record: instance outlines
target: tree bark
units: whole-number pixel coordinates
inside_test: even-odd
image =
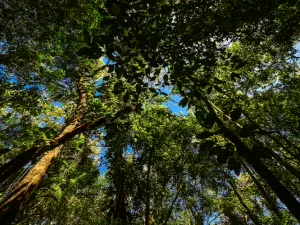
[[[35,187],[37,187],[59,153],[62,145],[76,135],[84,131],[91,130],[106,123],[116,120],[116,119],[133,111],[133,107],[126,107],[118,112],[112,117],[109,116],[96,119],[93,123],[88,123],[80,124],[84,116],[84,109],[86,102],[86,94],[83,89],[83,80],[81,76],[79,79],[78,89],[79,99],[72,122],[67,126],[63,130],[49,145],[45,145],[41,147],[33,147],[19,155],[18,157],[2,167],[0,170],[1,177],[0,178],[0,183],[6,177],[10,176],[9,172],[12,172],[22,168],[34,157],[42,154],[47,151],[48,151],[24,178],[13,192],[0,206],[0,218],[2,218],[1,223],[2,225],[2,220],[5,221],[5,225],[11,224],[18,212],[22,204],[26,199]],[[29,182],[32,178],[34,182]]]
[[[202,95],[203,100],[210,113],[214,115],[219,128],[223,131],[223,135],[231,141],[236,147],[237,153],[245,159],[249,165],[251,165],[256,172],[256,173],[260,175],[263,180],[269,185],[274,192],[279,198],[286,206],[296,219],[300,222],[300,213],[299,215],[300,204],[292,194],[286,189],[272,172],[261,162],[260,158],[255,155],[240,139],[240,138],[227,128],[219,118],[207,98]]]
[[[163,224],[163,225],[167,225],[168,222],[171,217],[174,206],[174,205],[176,201],[179,196],[182,186],[182,183],[181,183],[177,191],[176,195],[171,204],[170,208],[168,212],[164,223]]]
[[[235,185],[232,181],[229,181],[230,185],[233,190],[235,194],[238,198],[241,204],[245,209],[246,210],[248,215],[251,219],[255,225],[261,225],[261,224],[256,216],[256,215],[253,214],[249,208],[244,202],[242,198],[238,192]]]
[[[132,112],[134,108],[130,107],[125,107],[125,108],[116,113],[114,117],[106,116],[108,117],[101,117],[97,119],[91,123],[84,123],[77,126],[76,127],[72,125],[66,127],[54,140],[50,141],[46,144],[40,147],[35,146],[28,149],[23,152],[15,158],[9,162],[5,164],[0,167],[0,183],[4,182],[8,178],[9,178],[12,173],[14,173],[22,168],[29,162],[36,157],[41,156],[42,154],[63,144],[75,136],[83,132],[94,129],[105,124],[115,120],[119,118]]]
[[[20,209],[22,202],[24,202],[34,189],[41,183],[42,179],[46,173],[53,163],[54,159],[59,155],[62,145],[46,153],[22,180],[17,187],[10,195],[5,202],[0,205],[0,216],[1,224],[8,225],[12,223]]]
[[[124,165],[124,158],[122,154],[122,149],[117,151],[116,151],[114,155],[115,157],[114,163],[113,161],[111,165],[116,167],[116,173],[113,178],[113,182],[115,187],[116,187],[116,195],[115,206],[113,215],[113,219],[118,223],[123,224],[127,224],[126,206],[125,202],[126,198],[126,173],[122,168]]]
[[[255,184],[258,189],[263,197],[267,202],[267,207],[279,217],[281,217],[280,212],[276,204],[276,199],[274,203],[268,194],[264,189],[263,187],[255,177],[251,170],[248,167],[244,162],[243,165],[246,170]]]
[[[75,114],[70,124],[68,124],[56,138],[51,142],[49,142],[39,147],[35,146],[31,148],[26,150],[14,159],[0,167],[0,182],[4,182],[10,175],[16,172],[25,166],[29,162],[36,157],[40,156],[45,152],[52,149],[56,148],[62,144],[66,141],[66,137],[74,132],[84,116],[84,109],[87,100],[83,85],[83,77],[79,75],[77,87],[77,92],[79,97],[76,109],[75,110]],[[41,141],[42,144],[45,141]],[[75,133],[74,135],[76,135],[76,131]]]
[[[59,140],[64,140],[65,134],[72,133],[80,123],[84,117],[85,106],[87,101],[87,95],[84,89],[84,81],[82,76],[79,76],[77,85],[78,101],[75,111],[75,114],[70,124],[63,129],[63,130],[55,139],[57,145],[53,149],[48,152],[35,164],[31,170],[23,179],[14,191],[10,195],[0,207],[0,219],[2,215],[4,224],[10,224],[16,216],[19,211],[21,205],[35,188],[39,185],[43,178],[46,173],[53,163],[55,158],[58,156],[62,147],[63,143],[59,144]],[[31,151],[27,151],[26,154],[31,155],[27,152],[29,152],[36,155],[37,151],[35,153],[31,148]],[[17,164],[17,166],[9,168],[15,169],[18,168],[22,168],[22,166]],[[26,162],[29,158],[23,159],[21,157],[22,162]],[[46,146],[41,149],[35,149],[40,150],[49,146]],[[19,162],[17,160],[13,162]]]
[[[152,149],[150,149],[147,168],[147,181],[146,185],[147,185],[146,189],[147,193],[146,198],[145,221],[145,225],[150,225],[150,194],[151,190],[150,183],[151,167],[152,155]]]

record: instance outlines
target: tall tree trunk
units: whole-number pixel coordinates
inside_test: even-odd
[[[68,126],[53,140],[49,141],[45,144],[40,147],[34,146],[26,150],[12,160],[5,164],[0,167],[0,183],[2,183],[14,173],[21,169],[28,163],[33,159],[40,156],[44,153],[57,147],[65,143],[76,135],[86,131],[92,130],[104,125],[105,124],[127,115],[134,111],[134,108],[130,106],[127,106],[115,114],[114,117],[108,116],[101,117],[96,119],[90,123],[84,123],[77,126],[76,127],[72,125]]]
[[[274,158],[283,166],[290,172],[300,180],[300,171],[289,163],[285,161],[284,160],[280,155],[270,149],[265,147],[265,150],[267,150],[268,154]],[[224,117],[237,126],[237,127],[242,129],[242,126],[236,122],[234,121],[232,121],[232,119],[220,109],[218,107],[211,103],[212,106],[218,111],[222,113]],[[294,158],[297,159],[297,156],[290,151],[275,138],[270,134],[268,134],[269,137],[279,145]],[[243,113],[244,114],[245,114],[247,118],[252,124],[256,124],[244,110]],[[285,140],[287,140],[286,137]],[[264,145],[262,144],[261,144],[262,146]],[[258,143],[260,143],[259,141]]]
[[[233,190],[235,194],[238,198],[241,204],[245,209],[246,210],[248,215],[251,219],[255,225],[261,225],[261,224],[258,219],[256,215],[254,215],[247,205],[244,202],[242,198],[238,192],[235,185],[233,181],[229,181],[230,185]]]
[[[145,225],[150,225],[150,194],[151,190],[150,183],[151,167],[152,159],[152,150],[154,149],[150,149],[147,168],[148,169],[147,172],[146,195],[146,201],[145,218]]]
[[[251,170],[250,169],[246,164],[247,163],[243,163],[243,165],[246,170],[255,184],[258,189],[263,197],[267,202],[267,207],[268,207],[270,211],[274,212],[278,217],[281,217],[280,212],[276,204],[276,198],[274,202],[265,190],[261,184],[255,177]]]
[[[80,129],[78,129],[78,125],[79,125],[84,116],[84,108],[86,104],[87,99],[86,98],[87,96],[84,90],[83,77],[79,75],[77,86],[77,92],[79,97],[74,116],[69,125],[65,126],[61,133],[53,140],[46,143],[43,140],[39,143],[45,143],[40,146],[34,146],[26,150],[15,158],[9,162],[0,167],[0,182],[4,182],[11,174],[13,174],[25,166],[29,162],[33,159],[40,156],[44,153],[57,147],[66,142],[66,141],[80,132]]]
[[[168,212],[164,223],[163,224],[163,225],[167,225],[168,222],[171,217],[174,206],[174,205],[176,201],[179,196],[181,189],[183,185],[182,186],[182,181],[181,184],[180,184],[175,197],[172,202],[170,208]],[[162,219],[163,221],[163,216]]]
[[[2,225],[8,225],[12,223],[20,209],[22,202],[24,202],[33,190],[41,183],[42,179],[48,170],[51,166],[54,160],[60,152],[62,146],[59,146],[48,152],[44,155],[23,179],[15,189],[9,196],[5,202],[0,205],[0,220]]]
[[[62,132],[55,138],[55,142],[57,146],[54,145],[52,150],[48,151],[33,167],[27,175],[21,180],[19,185],[13,191],[9,196],[0,206],[0,218],[2,218],[4,224],[10,224],[18,213],[21,206],[22,202],[24,202],[33,190],[38,187],[44,176],[53,163],[55,158],[58,156],[63,145],[62,140],[67,140],[66,137],[69,134],[74,132],[84,117],[84,108],[86,104],[86,94],[83,87],[83,77],[80,76],[78,80],[77,93],[78,91],[79,98],[75,112],[75,114],[70,124],[64,128]],[[33,147],[30,151],[26,151],[26,154],[34,150],[38,151],[49,146],[40,148],[34,149]],[[15,163],[16,167],[7,167],[10,169],[22,168],[22,166]],[[23,164],[28,158],[25,160],[19,157]],[[36,154],[36,151],[31,154]],[[17,160],[13,162],[19,162]]]
[[[125,201],[125,196],[126,198],[124,191],[125,193],[125,180],[120,181],[122,182],[118,188],[116,199],[116,204],[114,212],[113,218],[116,219],[123,224],[126,224],[127,222],[126,208]]]
[[[293,167],[290,163],[286,162],[282,157],[270,149],[269,148],[265,148],[271,156],[275,159],[283,166],[300,181],[300,172],[297,168]]]
[[[286,189],[272,172],[261,162],[260,158],[255,155],[240,139],[240,138],[227,128],[221,120],[217,115],[214,110],[207,98],[202,95],[203,100],[210,113],[213,114],[219,127],[223,132],[224,136],[230,140],[236,147],[237,153],[245,159],[249,165],[251,165],[256,172],[256,173],[260,175],[263,180],[269,185],[274,192],[279,198],[286,206],[296,219],[300,222],[300,213],[299,215],[300,204],[292,194]]]
[[[126,173],[123,169],[124,163],[125,163],[124,158],[122,153],[123,149],[120,150],[115,152],[115,162],[112,163],[112,166],[116,166],[116,173],[113,180],[114,184],[116,188],[116,196],[115,207],[113,217],[113,219],[117,221],[117,223],[126,224],[127,224],[126,206],[125,202],[126,198],[126,192],[125,194],[126,188],[126,178],[127,174]]]

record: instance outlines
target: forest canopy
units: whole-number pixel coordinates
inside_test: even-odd
[[[300,224],[300,72],[299,68],[300,30],[300,1],[248,0],[88,0],[21,0],[0,1],[0,225],[50,224],[117,224],[174,225],[261,224]]]

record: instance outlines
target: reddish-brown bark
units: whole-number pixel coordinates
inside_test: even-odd
[[[133,111],[133,107],[126,107],[122,110],[116,113],[114,117],[108,116],[97,119],[91,123],[86,123],[80,124],[84,117],[84,109],[86,102],[86,94],[83,89],[83,79],[80,77],[78,88],[79,99],[73,120],[69,125],[65,127],[61,133],[53,140],[46,145],[39,147],[33,147],[25,151],[13,160],[0,168],[0,182],[10,175],[10,173],[15,172],[22,168],[35,157],[40,156],[44,153],[47,152],[35,165],[8,197],[0,206],[0,216],[1,224],[7,225],[12,223],[22,204],[34,189],[38,187],[43,177],[51,166],[55,159],[58,155],[64,143],[82,132],[94,129],[106,123],[111,122]]]
[[[5,202],[0,205],[0,216],[1,224],[5,225],[7,224],[11,224],[13,221],[20,208],[22,203],[26,200],[32,191],[41,183],[42,179],[48,170],[51,166],[53,162],[60,152],[62,146],[59,146],[50,151],[45,154],[22,180],[15,189],[9,196]]]

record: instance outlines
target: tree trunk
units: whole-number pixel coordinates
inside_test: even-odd
[[[115,166],[116,168],[116,173],[113,179],[114,186],[116,187],[116,195],[115,206],[113,215],[113,219],[119,224],[127,224],[127,217],[125,199],[126,201],[126,178],[127,174],[126,173],[123,169],[124,163],[125,162],[124,158],[122,154],[122,148],[121,150],[115,151],[114,155],[115,157],[114,162],[112,162],[111,166]]]
[[[0,180],[2,180],[7,177],[9,177],[12,172],[15,172],[24,167],[29,161],[38,156],[49,150],[34,166],[26,176],[21,180],[19,184],[0,206],[0,215],[1,221],[6,224],[10,224],[12,222],[19,211],[21,205],[27,198],[34,189],[34,188],[38,186],[42,180],[43,177],[46,173],[59,153],[62,146],[66,141],[77,134],[82,130],[79,124],[84,116],[84,109],[86,102],[86,94],[83,88],[83,78],[80,76],[78,80],[78,87],[77,87],[79,98],[75,112],[74,116],[71,123],[65,127],[61,133],[49,144],[44,145],[41,147],[33,147],[26,151],[25,151],[10,162],[2,167],[0,170],[1,175]]]
[[[235,194],[238,198],[241,204],[245,209],[246,210],[248,215],[251,219],[255,225],[261,225],[261,224],[256,216],[256,215],[253,214],[249,208],[244,202],[242,198],[238,192],[235,185],[232,181],[229,181],[230,185],[233,190]]]
[[[62,146],[60,146],[46,153],[37,163],[23,179],[17,187],[9,196],[5,202],[0,205],[0,216],[1,224],[6,225],[11,224],[19,211],[21,205],[27,198],[34,189],[41,183],[42,179],[48,170],[51,166],[54,160],[60,152]]]
[[[246,160],[261,177],[271,188],[274,192],[279,198],[287,207],[294,216],[300,223],[300,213],[299,215],[300,204],[295,198],[281,183],[273,174],[261,161],[237,136],[230,132],[226,134],[226,138],[227,136],[236,146],[238,154],[239,154],[246,159]]]
[[[281,217],[280,212],[276,204],[276,200],[275,199],[275,203],[264,189],[263,187],[255,177],[251,170],[248,167],[244,162],[243,165],[246,170],[255,184],[258,189],[263,197],[267,202],[267,207],[268,207],[270,211],[274,212],[278,217]]]
[[[35,146],[26,150],[16,157],[16,158],[5,164],[0,168],[0,182],[4,182],[10,175],[16,172],[25,166],[29,162],[33,159],[41,155],[45,152],[53,149],[59,146],[65,142],[72,137],[79,133],[80,130],[77,128],[84,116],[84,109],[86,104],[87,98],[86,92],[84,90],[84,81],[82,76],[79,76],[77,85],[78,101],[75,111],[75,114],[71,121],[71,123],[64,127],[61,133],[52,141],[45,143],[45,141],[41,141],[42,145],[38,147]]]
[[[296,168],[292,166],[292,165],[285,161],[284,160],[281,156],[274,152],[270,149],[266,148],[270,154],[274,158],[283,166],[300,181],[300,171]]]
[[[98,127],[115,120],[134,111],[133,107],[125,107],[125,108],[116,113],[114,117],[106,116],[108,117],[101,117],[97,119],[91,123],[86,123],[79,125],[76,127],[72,125],[66,127],[55,139],[40,147],[35,146],[28,149],[23,152],[15,158],[9,162],[5,164],[0,167],[0,183],[3,183],[6,179],[10,177],[10,175],[16,172],[22,168],[34,158],[40,156],[44,153],[57,147],[65,143],[76,135],[81,133],[85,131],[92,130]]]
[[[78,134],[85,131],[94,129],[100,126],[113,121],[133,111],[133,107],[126,107],[123,109],[116,113],[114,117],[109,116],[105,117],[99,118],[90,124],[85,124],[79,125],[75,128],[73,125],[67,126],[61,134],[55,138],[51,145],[47,145],[39,148],[37,147],[33,147],[26,151],[20,154],[20,155],[10,162],[1,167],[0,172],[1,176],[0,177],[0,182],[4,182],[5,178],[10,176],[9,172],[17,171],[22,168],[34,157],[42,154],[47,151],[52,152],[58,147],[62,145],[69,140]],[[14,200],[9,200],[9,199],[4,202],[0,208],[0,215],[4,218],[6,213],[9,211],[5,209],[11,204],[13,209],[8,212],[15,210],[14,216],[17,213],[19,208],[13,206],[13,201],[17,201],[21,201],[15,205],[20,206],[22,202],[26,199],[29,194],[34,188],[29,188],[26,192],[22,191],[23,189],[16,193],[19,198],[14,198]],[[47,154],[42,157],[42,159],[47,156]],[[4,173],[1,173],[1,169],[3,169]],[[20,197],[23,193],[24,197]],[[21,183],[24,183],[22,179]],[[45,174],[47,171],[45,169]]]
[[[182,183],[181,183],[177,191],[176,195],[171,204],[170,208],[168,212],[164,223],[163,224],[163,225],[167,225],[168,222],[171,217],[175,202],[176,202],[177,198],[178,198],[182,187]],[[163,220],[163,217],[162,218]]]
[[[126,198],[124,191],[125,193],[125,180],[120,181],[122,182],[120,186],[118,188],[116,199],[116,204],[113,217],[115,219],[119,222],[123,223],[121,224],[126,224],[127,220],[126,209],[125,200],[125,196]]]
[[[207,98],[204,97],[202,98],[206,105],[210,113],[214,115],[217,123],[220,129],[224,132],[224,136],[230,140],[236,147],[237,153],[245,159],[249,165],[251,165],[256,172],[256,173],[260,175],[263,180],[269,185],[274,192],[279,198],[286,206],[296,219],[300,222],[300,213],[299,215],[300,204],[292,194],[286,189],[272,172],[261,162],[260,158],[255,155],[240,139],[240,138],[227,128],[219,118]]]
[[[150,194],[151,190],[150,183],[151,167],[152,157],[152,149],[150,149],[149,154],[148,163],[147,167],[148,167],[147,173],[146,194],[147,192],[146,196],[145,219],[145,225],[150,225]]]

